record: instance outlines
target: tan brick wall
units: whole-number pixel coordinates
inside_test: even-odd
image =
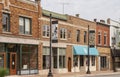
[[[83,45],[87,45],[87,43],[84,43],[84,31],[87,31],[88,33],[88,24],[90,26],[90,30],[96,30],[96,24],[93,22],[79,18],[75,17],[70,17],[72,18],[67,20],[69,21],[66,21],[58,20],[58,24],[59,22],[58,27],[58,42],[67,43],[78,44]],[[41,31],[40,30],[41,34],[40,39],[44,41],[48,41],[49,39],[50,38],[46,38],[42,36],[42,31],[43,33],[42,28],[42,26],[45,25],[49,25],[49,21],[50,23],[49,19],[50,21],[49,17],[42,16],[42,18],[45,18],[40,20],[41,22],[41,29],[40,27]],[[66,37],[68,38],[65,40],[61,40],[60,37],[60,28],[65,28],[68,30],[66,31],[71,31],[71,38]],[[80,42],[77,42],[76,39],[76,31],[79,30],[80,30]],[[76,21],[72,23],[71,24],[72,21]],[[67,32],[66,36],[68,36],[68,34]]]
[[[71,60],[71,65],[72,63],[73,64],[72,60],[73,62],[73,50],[71,45],[68,45],[66,49],[66,63],[67,61],[66,66],[68,69],[68,59],[70,56]],[[72,69],[72,65],[71,66]]]

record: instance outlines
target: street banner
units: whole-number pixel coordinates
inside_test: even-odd
[[[95,45],[95,30],[90,30],[89,33],[89,43],[90,47],[94,47]]]
[[[52,43],[57,43],[58,41],[58,21],[52,21]]]

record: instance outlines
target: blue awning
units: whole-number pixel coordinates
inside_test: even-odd
[[[74,50],[74,55],[88,55],[88,47],[86,46],[73,46]],[[90,49],[89,47],[89,51],[90,55],[96,56],[99,55],[98,51],[95,47],[91,47]]]
[[[73,46],[74,50],[74,55],[85,55],[86,53],[85,54],[84,50],[82,46]]]

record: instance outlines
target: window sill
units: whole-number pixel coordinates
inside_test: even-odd
[[[60,38],[60,40],[68,40],[66,39]]]
[[[49,38],[51,37],[43,36],[41,37],[45,38]]]
[[[18,35],[27,36],[31,36],[33,35],[27,34],[20,34]]]
[[[3,31],[2,33],[7,34],[13,34],[11,32],[7,32]]]

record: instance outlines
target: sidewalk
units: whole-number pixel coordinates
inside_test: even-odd
[[[91,74],[86,74],[86,72],[82,72],[72,73],[58,74],[53,74],[54,77],[79,77],[88,76],[101,75],[105,75],[116,74],[120,74],[120,72],[106,71],[94,71],[96,72],[91,72]],[[12,76],[14,75],[10,76],[6,76],[9,77],[47,77],[47,75],[40,75],[36,74],[38,75],[18,75]]]

